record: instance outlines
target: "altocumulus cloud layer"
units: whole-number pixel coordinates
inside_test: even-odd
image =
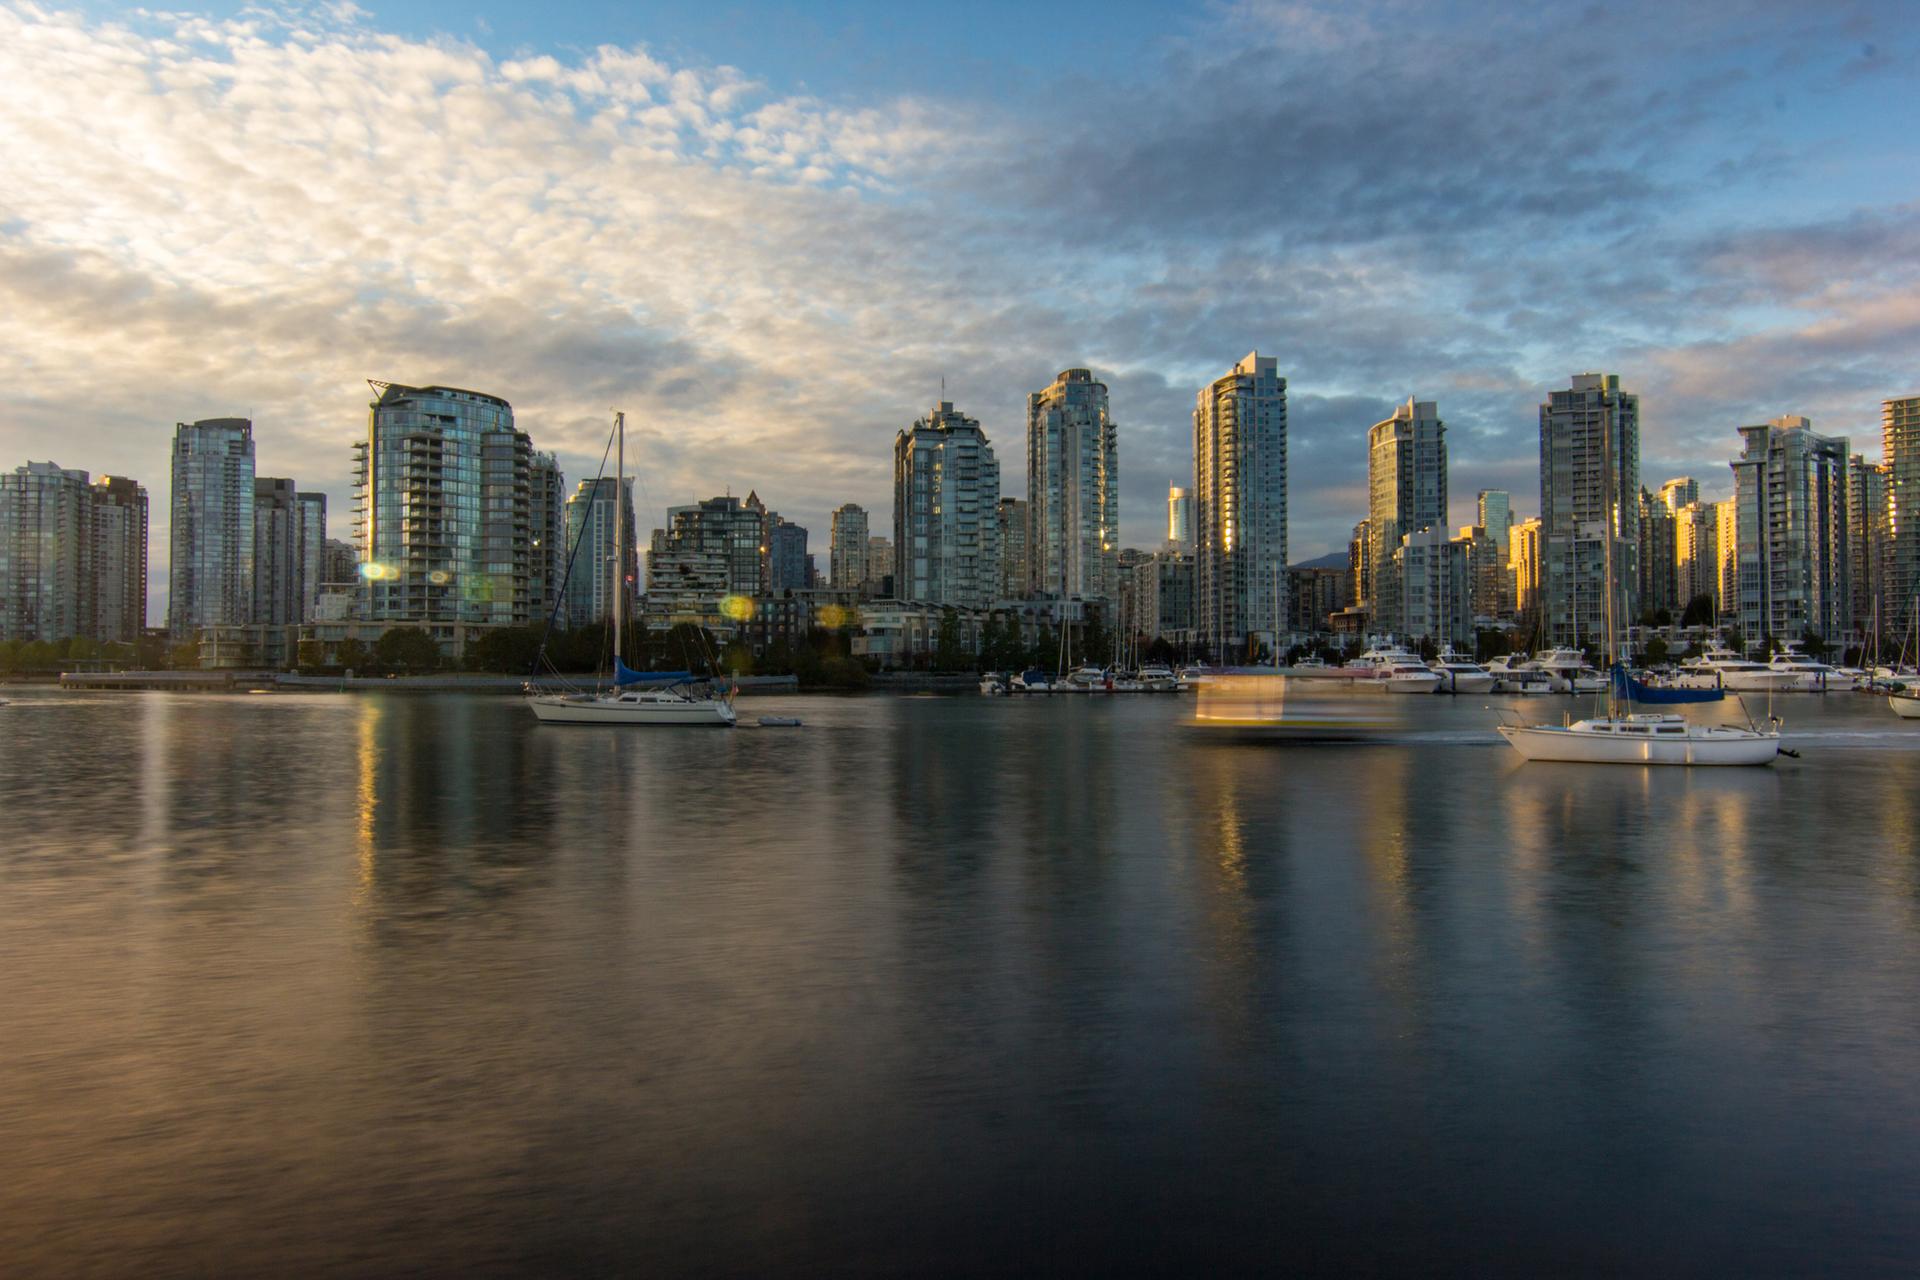
[[[1116,75],[1091,70],[988,101],[949,87],[895,100],[825,100],[756,81],[752,67],[670,66],[643,46],[541,54],[395,36],[351,6],[253,11],[233,20],[140,11],[112,20],[0,0],[0,368],[11,390],[0,416],[0,464],[35,458],[140,477],[155,495],[155,568],[164,560],[167,447],[175,420],[242,412],[256,418],[261,470],[329,491],[344,534],[351,489],[347,445],[364,426],[367,376],[494,390],[576,479],[597,460],[610,406],[637,420],[651,521],[667,503],[749,486],[825,538],[827,510],[848,499],[888,512],[891,435],[940,393],[983,418],[1018,489],[1024,394],[1075,363],[1106,376],[1121,426],[1127,540],[1153,541],[1165,482],[1186,473],[1193,389],[1253,347],[1278,356],[1293,385],[1293,549],[1300,558],[1337,546],[1361,510],[1364,428],[1407,394],[1438,398],[1452,429],[1456,520],[1485,484],[1535,491],[1533,409],[1544,388],[1583,368],[1616,369],[1643,395],[1648,478],[1687,471],[1722,489],[1735,425],[1798,411],[1874,450],[1879,398],[1920,388],[1920,223],[1909,142],[1890,121],[1918,119],[1913,28],[1899,5],[1613,5],[1511,14],[1512,6],[1247,4],[1210,11]]]

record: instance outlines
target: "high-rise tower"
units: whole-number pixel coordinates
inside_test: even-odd
[[[1033,592],[1111,601],[1117,597],[1118,505],[1117,433],[1109,413],[1107,387],[1083,367],[1062,371],[1047,388],[1028,397],[1027,436],[1028,478],[1028,573]]]
[[[894,507],[894,597],[904,601],[970,608],[986,608],[998,595],[1000,567],[996,509],[1000,494],[999,471],[994,452],[978,421],[959,413],[950,402],[942,401],[909,429],[898,432],[895,444]]]
[[[1285,621],[1287,534],[1287,427],[1286,380],[1277,373],[1277,360],[1250,352],[1232,371],[1198,391],[1194,416],[1194,528],[1196,563],[1196,626],[1199,642],[1215,657],[1244,656],[1255,642],[1272,640]]]
[[[1614,619],[1622,634],[1637,614],[1638,572],[1639,421],[1637,396],[1621,390],[1618,375],[1589,373],[1574,376],[1567,390],[1553,390],[1539,408],[1545,635],[1550,645],[1602,645],[1606,612],[1606,547],[1613,557]]]
[[[1396,558],[1406,535],[1447,526],[1448,472],[1445,428],[1434,401],[1421,402],[1410,397],[1392,416],[1374,425],[1368,432],[1369,527],[1374,543],[1370,559],[1373,569],[1372,597],[1364,602],[1377,629],[1391,633],[1405,632],[1408,623],[1401,598],[1401,580]]]
[[[190,641],[203,626],[245,624],[252,620],[255,585],[255,449],[250,419],[218,418],[177,425],[173,447],[169,571],[169,630],[175,642]]]

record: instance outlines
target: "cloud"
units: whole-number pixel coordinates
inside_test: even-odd
[[[889,511],[891,437],[941,393],[984,420],[1012,493],[1022,492],[1024,394],[1080,364],[1108,380],[1122,433],[1123,527],[1129,542],[1157,540],[1166,483],[1188,477],[1193,392],[1252,348],[1277,356],[1292,385],[1292,551],[1300,559],[1341,545],[1359,510],[1365,428],[1408,394],[1438,398],[1451,431],[1455,520],[1489,482],[1532,502],[1535,407],[1547,386],[1582,368],[1615,368],[1644,395],[1650,465],[1722,474],[1733,425],[1791,409],[1860,434],[1912,352],[1916,210],[1872,195],[1876,156],[1832,145],[1835,127],[1791,122],[1904,102],[1913,40],[1876,5],[1808,12],[1794,6],[1439,11],[1428,5],[1237,5],[1118,76],[1085,68],[996,99],[785,92],[752,66],[689,65],[645,46],[493,51],[461,38],[399,38],[352,4],[246,10],[234,19],[141,10],[112,21],[0,0],[0,368],[18,390],[0,427],[8,467],[30,456],[144,479],[155,499],[154,548],[165,549],[167,443],[173,421],[234,412],[255,416],[262,473],[292,475],[350,510],[350,444],[365,427],[367,377],[473,386],[511,399],[521,424],[578,479],[597,462],[610,407],[628,409],[651,520],[670,503],[750,487],[826,541],[828,510],[846,500]],[[1788,73],[1800,111],[1781,120],[1773,86]]]

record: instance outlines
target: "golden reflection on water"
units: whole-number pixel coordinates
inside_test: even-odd
[[[1411,753],[1396,751],[1388,753],[1369,753],[1364,778],[1366,800],[1359,825],[1360,849],[1371,911],[1379,927],[1372,930],[1375,972],[1389,1004],[1406,1021],[1398,1030],[1399,1042],[1410,1045],[1419,1011],[1421,948],[1411,872],[1410,825],[1416,815],[1409,803]]]
[[[1275,759],[1270,752],[1258,748],[1205,750],[1197,756],[1194,777],[1179,781],[1170,815],[1177,825],[1172,838],[1180,840],[1179,825],[1190,830],[1199,901],[1208,1006],[1224,1039],[1237,1044],[1251,1043],[1260,1029],[1256,997],[1261,970],[1261,950],[1257,937],[1256,906],[1250,884],[1251,858],[1270,863],[1285,860],[1283,826],[1275,820],[1262,838],[1251,829],[1247,800]],[[1195,798],[1201,801],[1189,812],[1182,802]]]
[[[140,792],[143,852],[151,854],[166,848],[171,826],[171,766],[174,747],[172,729],[173,699],[165,694],[149,693],[142,695],[140,738],[142,747]]]
[[[356,775],[356,813],[355,828],[358,875],[353,901],[355,907],[365,909],[370,903],[376,869],[375,828],[377,808],[378,730],[383,711],[380,699],[365,698],[360,701],[357,726]]]

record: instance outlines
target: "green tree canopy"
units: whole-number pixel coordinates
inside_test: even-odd
[[[430,635],[423,629],[415,627],[399,627],[390,629],[383,634],[375,645],[374,656],[377,664],[390,670],[427,671],[434,669],[439,663],[439,652]]]

